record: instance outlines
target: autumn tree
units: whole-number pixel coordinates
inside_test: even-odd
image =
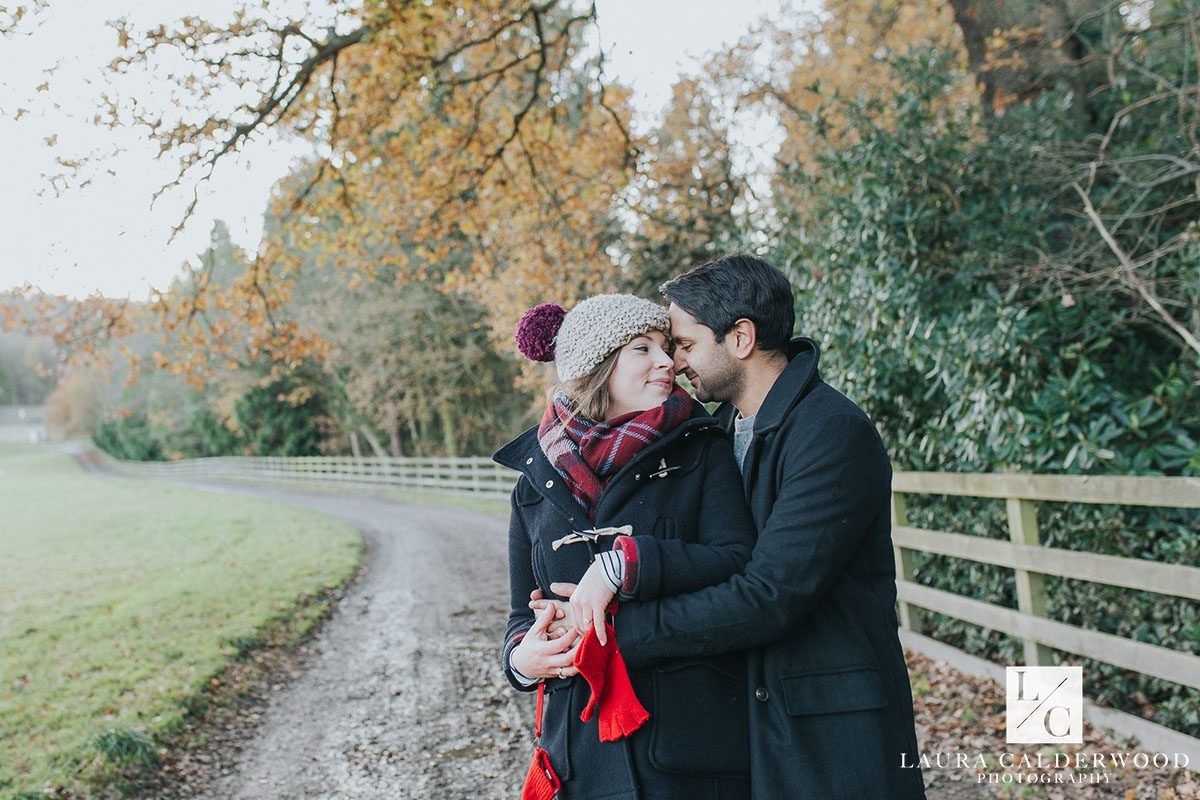
[[[774,191],[786,199],[788,173],[808,169],[822,148],[821,137],[846,137],[849,145],[858,129],[833,100],[897,89],[895,74],[888,62],[888,55],[902,54],[912,47],[931,47],[939,51],[956,52],[960,47],[960,35],[949,8],[936,0],[827,0],[819,13],[797,17],[788,22],[766,20],[735,47],[714,59],[713,69],[719,77],[724,93],[738,106],[761,104],[774,112],[786,135],[775,157],[775,172],[785,180],[775,182]],[[951,105],[974,92],[966,81],[945,97]],[[885,125],[891,112],[884,106],[875,111]]]
[[[102,410],[102,397],[98,390],[102,381],[91,369],[75,368],[66,373],[46,399],[45,420],[51,435],[59,439],[90,436],[96,432]]]
[[[610,263],[607,249],[618,233],[610,202],[625,186],[636,159],[624,93],[603,84],[601,56],[585,43],[596,9],[572,0],[472,0],[455,4],[370,1],[354,8],[307,9],[294,16],[286,4],[247,5],[223,23],[191,16],[171,25],[140,28],[126,21],[115,22],[123,52],[113,61],[114,83],[105,94],[104,125],[140,127],[179,168],[179,179],[163,191],[183,191],[193,196],[186,213],[194,211],[196,187],[251,140],[272,136],[302,137],[314,145],[315,162],[302,181],[284,181],[274,203],[285,223],[231,286],[200,285],[188,292],[163,292],[152,305],[153,325],[197,327],[196,350],[214,359],[229,360],[226,330],[202,331],[204,312],[234,315],[251,333],[240,343],[248,360],[264,357],[287,368],[319,355],[322,343],[282,314],[299,267],[284,236],[330,254],[343,266],[366,276],[389,267],[403,280],[436,279],[448,290],[464,289],[486,299],[499,330],[531,299],[550,295],[568,303],[600,284]],[[58,319],[58,328],[87,328],[68,335],[76,345],[128,330],[121,308],[107,307],[89,327],[77,319]],[[169,94],[170,102],[152,107],[135,100],[146,79]],[[185,362],[184,373],[204,378],[212,363]],[[93,166],[85,159],[71,159],[78,180]]]
[[[442,279],[470,259],[469,241],[462,239],[445,249],[439,261],[429,261],[417,242],[395,241],[380,246],[371,270],[342,260],[338,253],[310,245],[311,237],[336,238],[341,217],[327,216],[299,234],[282,215],[268,214],[267,238],[275,248],[290,248],[280,256],[296,264],[291,297],[282,312],[328,344],[320,358],[310,360],[292,376],[325,397],[326,406],[356,451],[368,448],[375,456],[478,452],[494,447],[524,403],[513,385],[513,363],[495,351],[490,310],[463,290],[447,290]],[[356,212],[364,216],[379,216],[379,209],[365,199]],[[426,279],[413,279],[409,270],[418,266]],[[337,191],[328,184],[314,191]],[[292,179],[303,180],[304,167]]]
[[[376,455],[458,455],[491,452],[517,429],[528,400],[514,389],[515,359],[501,355],[493,347],[487,309],[463,292],[443,292],[433,285],[411,283],[397,290],[381,291],[374,286],[341,298],[339,312],[326,329],[332,344],[320,381],[352,412],[344,415],[361,421],[357,428],[348,429],[363,434]]]

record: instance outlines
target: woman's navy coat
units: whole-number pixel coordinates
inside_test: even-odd
[[[920,769],[902,767],[918,763],[910,685],[897,633],[895,573],[890,517],[891,464],[874,425],[856,405],[819,379],[817,346],[809,339],[796,339],[791,343],[790,362],[771,389],[755,417],[753,434],[744,462],[744,489],[758,527],[758,541],[744,575],[693,594],[623,608],[615,624],[628,663],[643,664],[667,657],[711,655],[749,646],[752,789],[755,800],[914,800],[925,797]],[[724,425],[732,426],[733,408],[725,405],[717,415]]]
[[[717,656],[668,660],[629,672],[636,693],[651,715],[649,721],[628,739],[610,743],[599,742],[596,719],[584,724],[578,718],[590,695],[582,677],[548,680],[542,745],[563,782],[562,800],[697,800],[739,800],[749,797],[748,702],[745,653],[739,652]],[[754,525],[743,496],[739,474],[727,436],[699,404],[691,418],[639,454],[613,477],[596,505],[595,527],[632,525],[639,552],[638,598],[670,596],[720,583],[743,568],[754,543]],[[543,454],[534,427],[496,452],[494,460],[523,473],[512,493],[509,552],[511,605],[503,664],[515,688],[525,689],[508,671],[508,654],[535,619],[527,604],[535,586],[549,597],[551,582],[578,582],[598,552],[612,548],[612,537],[604,537],[598,545],[578,541],[553,550],[552,542],[572,532],[592,527],[586,514]]]

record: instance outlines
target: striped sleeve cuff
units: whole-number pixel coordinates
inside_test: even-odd
[[[618,597],[623,600],[630,600],[636,597],[638,585],[638,567],[639,563],[637,542],[635,538],[630,536],[620,536],[614,541],[613,552],[620,552],[623,557],[623,574],[618,593]]]
[[[524,637],[528,631],[517,632],[506,644],[503,653],[503,665],[505,674],[514,688],[523,691],[527,691],[541,682],[540,679],[529,679],[511,666],[511,653]]]
[[[623,582],[624,576],[624,560],[622,554],[616,549],[600,553],[597,557],[605,581],[612,592],[618,593]]]

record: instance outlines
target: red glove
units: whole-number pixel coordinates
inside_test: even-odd
[[[548,753],[538,745],[542,732],[543,710],[545,691],[545,683],[538,686],[535,728],[535,748],[532,762],[527,774],[520,800],[554,800],[561,787],[561,782],[551,764]]]
[[[535,748],[534,757],[527,775],[522,794],[522,800],[553,800],[559,792],[561,784],[551,765],[546,751],[540,748]]]
[[[589,630],[575,655],[574,664],[592,689],[589,702],[581,714],[581,721],[588,722],[598,708],[598,724],[600,741],[615,741],[634,732],[649,719],[649,714],[636,697],[616,641],[615,630],[605,621],[608,646],[600,646],[594,626]]]

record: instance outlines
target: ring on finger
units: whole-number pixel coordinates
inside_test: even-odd
[[[557,670],[557,675],[559,679],[561,679],[565,678],[562,667],[558,667]]]

